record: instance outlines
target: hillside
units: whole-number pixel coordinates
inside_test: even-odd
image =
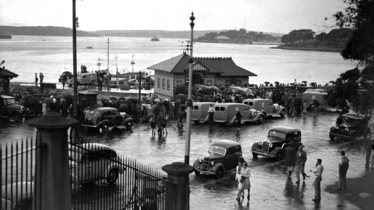
[[[14,26],[0,26],[0,34],[5,35],[20,35],[41,36],[72,36],[72,29],[70,28],[65,27],[45,26],[22,26],[18,27]],[[77,30],[77,36],[88,36],[90,37],[95,36],[99,36],[95,34],[88,32]]]

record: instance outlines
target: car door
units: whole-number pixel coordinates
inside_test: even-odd
[[[226,149],[226,155],[223,162],[226,170],[230,170],[234,168],[236,163],[237,163],[237,159],[235,153],[234,147],[233,147]]]
[[[114,120],[113,125],[120,125],[122,124],[122,120],[123,118],[118,111],[114,110],[116,111],[113,111],[114,114],[112,115],[114,116],[113,119]]]

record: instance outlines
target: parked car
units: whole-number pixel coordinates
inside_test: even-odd
[[[278,160],[284,159],[284,153],[285,145],[292,141],[297,147],[301,141],[301,132],[299,129],[283,126],[279,126],[270,129],[266,140],[262,141],[255,142],[252,146],[251,151],[255,159],[260,155],[276,158]]]
[[[208,114],[208,110],[210,106],[215,104],[215,102],[194,102],[193,105],[191,112],[191,120],[195,122],[195,124],[198,123],[206,123],[208,120],[209,115]]]
[[[231,125],[235,122],[236,114],[236,108],[238,107],[240,112],[242,116],[241,123],[243,124],[247,122],[257,122],[260,124],[264,122],[264,115],[259,111],[252,109],[250,109],[247,105],[239,103],[217,103],[213,106],[215,107],[214,121],[218,123],[223,123]]]
[[[108,184],[113,184],[118,180],[119,174],[123,174],[124,170],[126,170],[123,165],[119,164],[120,159],[117,154],[115,150],[105,145],[97,143],[86,143],[84,144],[70,145],[68,150],[69,152],[69,167],[72,184],[77,185],[103,180],[105,179]]]
[[[369,126],[368,126],[370,118],[364,115],[355,114],[351,113],[348,113],[343,115],[343,123],[337,126],[334,126],[330,128],[330,132],[329,134],[330,140],[334,140],[336,136],[337,137],[350,138],[354,139],[359,138],[371,138],[372,135]]]
[[[82,125],[83,126],[89,128],[101,128],[104,132],[109,130],[109,128],[115,128],[113,127],[131,129],[133,124],[133,120],[132,117],[123,112],[118,112],[117,108],[107,107],[101,107],[86,112],[84,121]]]
[[[9,184],[1,186],[1,210],[31,210],[32,208],[32,199],[34,188],[34,182],[32,181],[24,181],[22,182],[16,182]]]
[[[4,95],[0,95],[0,118],[9,120],[10,119],[14,120],[16,122],[20,121],[24,118],[27,118],[31,116],[29,109],[24,106],[17,104],[16,103],[16,98],[11,96]]]
[[[303,93],[302,98],[303,101],[306,100],[308,106],[307,109],[311,109],[310,108],[311,103],[315,100],[317,100],[319,104],[319,107],[329,107],[326,100],[327,94],[328,94],[326,90],[322,89],[308,89]]]
[[[66,80],[74,78],[73,77],[73,76],[72,72],[66,71],[65,71],[60,75],[59,80],[59,82],[62,82],[65,75],[66,75]]]
[[[238,164],[239,157],[243,156],[242,155],[242,149],[240,143],[229,140],[220,140],[213,143],[210,147],[207,154],[204,158],[196,160],[193,165],[194,169],[196,175],[200,175],[200,173],[204,173],[209,175],[213,175],[217,178],[221,178],[230,170],[235,169]]]
[[[265,117],[272,116],[277,116],[284,117],[286,113],[286,111],[285,107],[282,106],[277,104],[273,104],[273,101],[269,99],[256,98],[254,99],[246,99],[241,103],[248,105],[250,109],[254,109],[261,112]]]
[[[77,80],[78,84],[96,84],[97,82],[97,74],[95,73],[81,73],[83,74],[78,74],[77,76]]]

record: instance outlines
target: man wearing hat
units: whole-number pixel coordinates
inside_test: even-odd
[[[300,182],[300,173],[302,174],[303,178],[304,181],[305,179],[305,177],[310,177],[306,175],[305,170],[305,163],[307,159],[307,155],[305,151],[303,151],[304,145],[300,144],[296,153],[296,164],[295,169],[297,181],[296,182],[298,185]]]

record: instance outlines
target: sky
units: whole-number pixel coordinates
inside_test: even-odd
[[[336,11],[344,9],[345,5],[342,0],[187,0],[76,0],[76,13],[79,20],[79,30],[89,31],[104,30],[168,30],[177,31],[190,30],[190,20],[191,12],[194,12],[195,20],[194,30],[237,30],[244,27],[247,31],[254,31],[287,33],[295,29],[311,29],[317,33],[328,31],[335,25],[333,15]],[[0,25],[15,26],[57,26],[72,27],[72,10],[73,0],[0,0]]]

